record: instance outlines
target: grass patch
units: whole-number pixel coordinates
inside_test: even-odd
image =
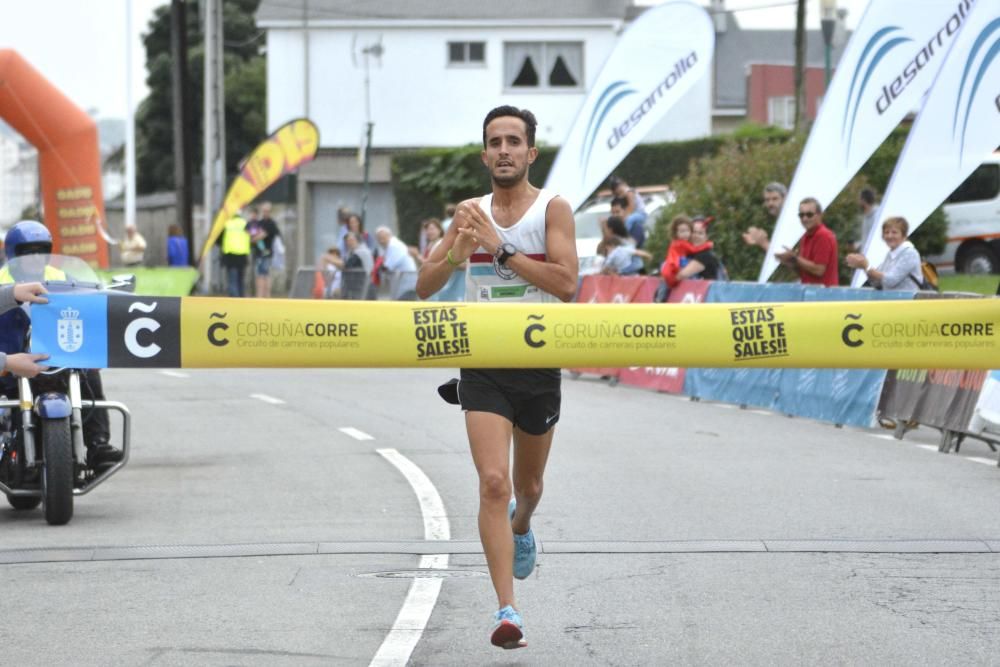
[[[969,292],[987,295],[996,295],[1000,276],[992,275],[949,274],[939,276],[939,287],[942,292]]]

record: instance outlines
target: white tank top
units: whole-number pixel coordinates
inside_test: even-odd
[[[469,259],[466,271],[466,301],[479,302],[558,302],[557,298],[533,285],[511,271],[506,278],[498,274],[493,265],[494,257],[480,246]],[[548,204],[557,195],[542,188],[534,202],[516,223],[506,228],[498,226],[492,216],[492,193],[481,198],[479,206],[498,233],[501,243],[512,243],[518,252],[538,261],[546,261],[546,212]]]

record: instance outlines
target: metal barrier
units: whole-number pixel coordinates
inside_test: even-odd
[[[321,270],[311,266],[298,268],[289,293],[289,298],[313,298],[351,300],[377,300],[410,301],[418,300],[416,293],[417,272],[381,272],[378,285],[374,284],[369,273],[362,269],[349,269],[341,271]]]

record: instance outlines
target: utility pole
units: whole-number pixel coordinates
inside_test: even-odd
[[[824,95],[830,84],[832,69],[832,51],[833,37],[836,23],[837,5],[837,0],[821,0],[821,27],[824,41],[825,71],[825,82]]]
[[[190,117],[188,95],[186,10],[185,0],[171,0],[171,40],[172,66],[174,162],[174,174],[176,198],[176,222],[192,240],[191,151]]]
[[[215,213],[221,206],[225,187],[226,167],[223,48],[222,0],[204,0],[201,4],[203,13],[202,20],[204,28],[204,92],[203,181],[204,188],[203,203],[205,221],[204,232],[210,233]],[[207,290],[211,284],[211,262],[206,262],[203,268],[205,276],[203,288]],[[196,253],[195,237],[189,233],[191,251]],[[192,263],[196,260],[192,254]]]
[[[795,42],[795,69],[794,76],[795,98],[795,108],[794,131],[798,132],[804,126],[805,108],[805,84],[804,80],[805,56],[805,36],[806,0],[797,0],[797,7]]]
[[[373,128],[374,124],[371,117],[370,86],[370,57],[380,58],[384,52],[381,42],[363,48],[365,75],[364,81],[365,91],[366,136],[364,149],[363,182],[360,217],[363,225],[367,225],[367,204],[370,186],[370,162]]]

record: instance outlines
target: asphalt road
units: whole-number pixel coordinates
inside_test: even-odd
[[[107,394],[132,408],[134,437],[132,460],[120,474],[78,502],[70,525],[50,528],[37,511],[0,510],[0,665],[370,665],[394,627],[415,642],[409,665],[896,664],[1000,664],[1000,471],[985,444],[966,442],[960,454],[937,454],[935,433],[921,429],[896,442],[885,432],[857,430],[604,384],[593,379],[565,380],[563,409],[535,527],[542,550],[535,576],[515,586],[530,646],[510,653],[491,647],[487,635],[495,605],[476,531],[477,491],[460,411],[437,398],[435,386],[453,374],[441,371],[368,370],[240,371],[110,371],[104,376]],[[393,450],[421,470],[441,501],[450,540],[428,543],[418,493],[384,450]],[[415,577],[441,586],[424,597],[430,619],[407,630],[396,622]]]

